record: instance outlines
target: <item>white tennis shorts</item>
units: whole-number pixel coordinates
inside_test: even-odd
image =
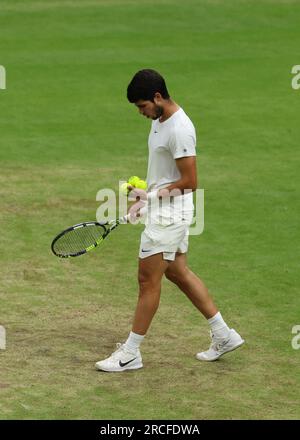
[[[143,259],[158,253],[163,253],[163,259],[174,261],[176,257],[176,252],[186,253],[188,249],[189,227],[193,219],[193,211],[191,211],[182,213],[182,220],[174,223],[163,224],[167,222],[160,223],[152,222],[147,223],[145,228],[141,235],[139,254],[139,258]]]

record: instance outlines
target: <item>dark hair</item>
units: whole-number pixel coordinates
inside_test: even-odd
[[[154,101],[154,96],[156,92],[160,93],[164,99],[169,99],[170,97],[163,77],[159,73],[154,70],[150,69],[143,69],[136,73],[128,86],[127,91],[127,98],[129,102],[134,103],[141,99],[146,100]]]

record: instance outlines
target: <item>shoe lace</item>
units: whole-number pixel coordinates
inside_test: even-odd
[[[114,358],[121,352],[127,353],[128,351],[126,347],[125,348],[125,344],[120,343],[116,343],[116,345],[117,349],[112,353],[111,357]],[[129,352],[130,354],[130,351]]]
[[[116,345],[117,349],[112,353],[111,357],[114,357],[112,358],[116,357],[117,353],[118,355],[120,351],[123,351],[123,346],[122,348],[123,344],[121,343],[116,343]]]
[[[213,349],[217,351],[221,349],[228,341],[228,339],[216,339],[213,333],[211,331],[210,333],[212,340],[211,344],[210,345],[209,349]]]

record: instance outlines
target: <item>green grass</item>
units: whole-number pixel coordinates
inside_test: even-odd
[[[7,350],[0,352],[0,418],[7,419],[291,419],[299,418],[299,351],[291,349],[292,327],[299,323],[299,202],[299,127],[300,91],[291,90],[291,67],[299,62],[300,2],[277,0],[95,1],[3,1],[1,5],[0,65],[6,66],[7,90],[0,90],[1,127],[0,132],[0,222],[2,229],[0,261],[0,323],[7,329]],[[190,239],[189,265],[207,284],[225,319],[244,336],[247,343],[242,349],[212,364],[198,363],[193,354],[209,345],[208,328],[205,320],[176,288],[164,280],[160,308],[143,345],[144,370],[113,375],[96,372],[93,363],[111,353],[115,343],[127,338],[136,301],[138,249],[141,226],[121,226],[109,239],[104,247],[84,257],[68,261],[58,260],[51,255],[49,245],[53,236],[64,227],[83,220],[96,218],[96,192],[103,187],[117,188],[119,180],[135,174],[145,176],[147,164],[147,140],[149,125],[126,100],[126,87],[135,71],[145,67],[155,68],[165,76],[171,94],[191,117],[197,129],[199,184],[205,191],[205,232]]]

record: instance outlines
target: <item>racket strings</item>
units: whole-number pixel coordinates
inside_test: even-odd
[[[65,234],[58,239],[55,243],[54,245],[54,249],[57,254],[64,255],[75,254],[81,251],[84,243],[81,241],[79,236],[75,237],[71,230],[70,232]]]
[[[54,244],[54,251],[58,254],[64,256],[75,255],[84,252],[87,248],[100,242],[104,233],[104,228],[94,225],[87,225],[81,227],[72,229],[61,236]]]
[[[101,228],[94,226],[90,227],[88,227],[86,228],[88,233],[89,241],[90,245],[98,245],[103,238],[104,233],[105,235],[105,230]]]

